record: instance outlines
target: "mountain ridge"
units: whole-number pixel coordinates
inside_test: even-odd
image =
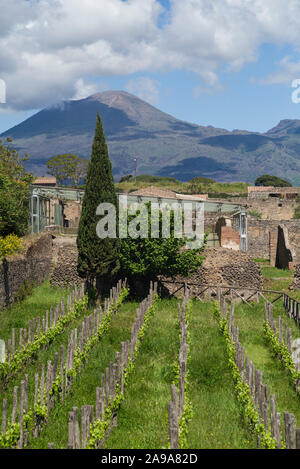
[[[288,179],[295,184],[300,183],[300,120],[283,119],[277,125],[264,133],[236,129],[231,131],[210,126],[203,126],[178,119],[160,110],[143,100],[125,91],[108,91],[100,92],[79,100],[64,101],[43,109],[19,124],[2,133],[0,137],[11,137],[15,148],[20,152],[30,154],[27,167],[37,175],[46,174],[47,168],[45,163],[51,156],[67,153],[74,153],[82,157],[89,158],[93,139],[97,111],[101,117],[116,181],[122,176],[132,173],[136,157],[138,165],[138,173],[175,177],[183,181],[199,176],[210,177],[222,182],[243,181],[253,183],[256,178],[262,174],[271,174]]]

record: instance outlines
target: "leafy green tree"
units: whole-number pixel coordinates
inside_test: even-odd
[[[75,174],[73,177],[73,181],[75,186],[76,187],[81,179],[85,179],[87,175],[87,172],[89,160],[82,158],[78,158],[78,162]]]
[[[78,185],[79,180],[86,176],[88,164],[88,160],[81,158],[76,155],[72,154],[64,154],[62,155],[57,155],[50,158],[46,163],[48,169],[48,173],[53,176],[57,178],[58,183],[61,184],[67,180],[71,180],[74,186]]]
[[[5,143],[0,139],[0,236],[6,236],[10,234],[14,234],[21,237],[27,232],[29,223],[29,215],[30,211],[29,204],[29,186],[34,179],[32,174],[26,171],[24,165],[28,158],[28,155],[21,157],[18,153],[10,144],[13,141],[8,137]]]
[[[177,275],[187,277],[198,270],[202,263],[204,258],[203,253],[206,243],[206,237],[202,246],[196,249],[185,249],[187,239],[184,237],[176,237],[174,219],[174,212],[170,210],[170,229],[168,237],[164,235],[163,226],[163,218],[162,211],[159,211],[157,218],[159,220],[156,237],[151,237],[151,203],[147,204],[147,213],[140,215],[138,226],[142,225],[146,228],[145,232],[136,238],[129,236],[121,240],[120,253],[120,274],[127,277],[130,283],[133,280],[140,280],[147,284],[151,280],[155,280],[158,276],[173,277]],[[135,215],[130,215],[127,211],[128,229],[136,217]],[[184,220],[182,216],[182,225]]]
[[[83,200],[82,205],[82,210],[79,224],[77,240],[78,252],[78,263],[77,268],[79,275],[87,280],[88,286],[92,286],[96,282],[97,295],[100,296],[102,291],[109,287],[111,281],[118,270],[119,266],[119,239],[110,237],[102,239],[98,237],[96,229],[100,217],[96,215],[97,207],[102,203],[111,203],[115,208],[117,217],[118,211],[117,196],[115,190],[111,164],[109,157],[101,120],[99,114],[97,114],[95,132],[90,161],[88,167]]]
[[[131,180],[133,177],[131,174],[130,175],[126,175],[121,177],[119,181],[119,183],[127,182]]]
[[[280,178],[276,176],[268,175],[262,175],[255,180],[255,186],[263,186],[282,187],[292,187],[292,184],[288,181]]]

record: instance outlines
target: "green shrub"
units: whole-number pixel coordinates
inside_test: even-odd
[[[295,209],[293,219],[300,219],[300,205],[298,205]]]
[[[26,279],[24,281],[17,291],[16,295],[15,296],[15,301],[18,302],[22,302],[25,298],[29,296],[33,293],[34,283],[31,279],[31,281]]]
[[[5,256],[13,254],[20,251],[22,249],[23,245],[23,240],[16,235],[12,234],[11,234],[4,237],[0,236],[0,259],[5,257]]]
[[[259,219],[263,218],[262,217],[261,213],[255,210],[248,210],[249,211],[247,213],[251,216],[255,217]]]
[[[262,175],[255,180],[255,186],[264,186],[283,187],[292,187],[292,184],[288,181],[272,175]]]

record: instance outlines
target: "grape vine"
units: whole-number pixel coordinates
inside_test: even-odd
[[[236,352],[234,343],[232,343],[228,325],[228,319],[221,317],[221,313],[219,309],[218,302],[214,302],[214,315],[218,322],[220,331],[225,338],[228,360],[234,382],[235,390],[238,400],[242,407],[243,412],[250,429],[259,439],[261,447],[267,449],[276,449],[276,441],[272,436],[270,432],[266,432],[264,425],[260,421],[260,416],[254,404],[253,404],[251,391],[247,383],[243,379],[237,366],[235,360]]]
[[[124,398],[124,393],[122,393],[120,388],[117,384],[115,397],[109,402],[105,409],[103,419],[97,419],[90,427],[90,436],[86,446],[87,449],[97,449],[99,444],[104,437],[106,431],[109,427],[112,416],[119,408]],[[138,333],[138,337],[132,358],[128,359],[127,367],[124,371],[124,388],[125,388],[130,375],[134,369],[134,363],[139,353],[139,350],[145,333],[151,319],[156,312],[156,304],[159,297],[155,292],[153,298],[153,302],[146,312],[144,317],[144,321],[142,326]]]
[[[0,364],[0,380],[2,384],[2,388],[6,386],[9,380],[19,372],[28,361],[34,358],[37,352],[43,347],[50,344],[58,335],[62,333],[66,325],[68,324],[78,317],[82,315],[87,308],[88,302],[88,298],[86,294],[84,297],[75,303],[74,310],[59,318],[55,326],[49,328],[46,332],[41,335],[35,335],[33,341],[28,343],[20,350],[15,353],[10,361],[6,361]]]
[[[78,347],[74,357],[74,367],[68,371],[68,376],[76,377],[79,372],[82,365],[87,358],[90,350],[102,337],[108,330],[115,310],[119,308],[128,295],[129,289],[125,286],[121,291],[116,303],[111,303],[105,316],[96,334],[89,339],[82,350]],[[46,390],[42,401],[39,394],[36,405],[35,403],[33,408],[23,414],[23,424],[26,432],[31,433],[34,427],[40,427],[48,418],[48,408],[46,404]],[[0,435],[0,449],[7,448],[16,449],[21,433],[21,424],[8,422],[6,433]],[[60,401],[60,394],[62,390],[62,382],[60,372],[57,372],[56,378],[53,382],[49,393],[49,397],[53,397],[56,403]],[[81,314],[87,307],[87,295],[83,299],[76,303],[74,311],[67,316],[74,318]],[[60,324],[59,331],[62,331],[62,324]],[[66,371],[64,367],[64,376]],[[60,318],[65,319],[66,317]]]
[[[297,372],[296,367],[288,348],[284,343],[281,343],[276,335],[272,330],[268,322],[264,321],[263,327],[265,340],[269,345],[275,357],[278,357],[283,366],[288,372],[293,383],[295,387],[296,392],[299,397],[300,394],[299,384],[300,382],[300,372]]]

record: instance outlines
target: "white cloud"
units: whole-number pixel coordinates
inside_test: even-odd
[[[148,77],[140,77],[129,80],[125,88],[127,91],[133,94],[155,106],[159,104],[159,100],[160,90],[159,91],[160,83],[156,80],[154,80]]]
[[[286,55],[280,62],[276,71],[263,79],[261,81],[262,84],[288,84],[295,79],[300,78],[300,61],[296,61],[292,58]]]
[[[14,109],[27,109],[43,107],[62,99],[71,99],[96,89],[89,82],[89,75],[104,81],[109,75],[130,75],[138,72],[144,75],[143,82],[129,81],[129,86],[141,95],[148,95],[153,102],[157,102],[159,94],[158,84],[146,78],[147,71],[189,70],[199,75],[205,87],[220,88],[218,72],[222,68],[231,71],[239,70],[247,62],[257,60],[260,45],[267,42],[282,44],[288,43],[297,48],[300,43],[300,0],[170,0],[170,10],[167,21],[159,28],[159,15],[164,11],[158,0],[0,0],[0,77],[7,83],[7,101]],[[298,73],[299,64],[286,58],[273,80],[283,80],[283,75]]]
[[[81,78],[76,81],[75,85],[75,89],[76,91],[74,96],[73,99],[76,100],[82,99],[94,94],[99,91],[99,84],[93,83],[87,83]]]

